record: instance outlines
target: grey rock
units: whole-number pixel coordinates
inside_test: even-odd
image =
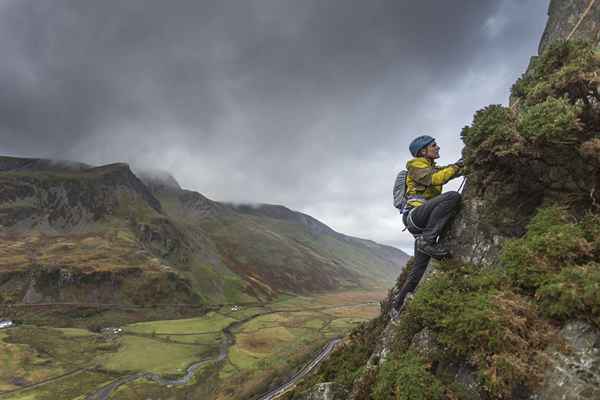
[[[431,331],[427,327],[415,335],[412,340],[410,348],[422,357],[427,360],[433,360],[444,349],[441,349]]]
[[[314,386],[307,392],[303,394],[299,397],[294,397],[294,400],[347,400],[349,393],[344,386],[334,382],[326,382]]]
[[[447,379],[456,383],[455,389],[459,389],[459,398],[463,400],[480,400],[485,397],[482,394],[482,386],[479,384],[477,371],[474,367],[465,362],[442,362],[437,367],[435,373],[438,376],[443,376]]]
[[[498,231],[497,227],[488,224],[482,215],[482,211],[490,206],[486,200],[476,198],[470,194],[470,187],[465,187],[465,199],[463,202],[461,210],[454,220],[447,232],[446,231],[440,240],[449,248],[451,253],[454,258],[466,263],[489,265],[496,261],[502,244],[507,237]]]
[[[597,0],[593,2],[592,7],[588,9],[588,7],[591,3],[590,0],[551,0],[548,13],[549,19],[539,45],[539,53],[543,52],[551,43],[560,40],[566,40],[572,32],[571,39],[577,39],[588,40],[600,45],[600,4]]]
[[[552,365],[546,372],[543,385],[540,390],[531,397],[532,400],[583,400],[600,399],[600,332],[589,324],[581,321],[569,322],[559,333],[570,349],[565,353],[554,347],[546,350],[551,359]]]

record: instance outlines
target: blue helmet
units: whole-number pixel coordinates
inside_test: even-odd
[[[411,154],[415,157],[417,157],[419,151],[430,144],[436,140],[432,137],[427,135],[423,135],[416,138],[410,143],[409,148]]]

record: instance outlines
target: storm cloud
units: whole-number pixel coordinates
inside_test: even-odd
[[[183,186],[222,201],[279,203],[310,214],[342,232],[410,249],[410,237],[401,233],[401,222],[391,204],[391,186],[396,173],[408,159],[407,144],[413,136],[425,132],[436,136],[442,148],[442,164],[460,157],[460,130],[478,109],[490,103],[506,103],[510,86],[525,69],[535,51],[545,23],[548,0],[465,0],[461,1],[339,0],[183,0],[179,1],[147,0],[0,0],[0,154],[65,159],[98,164],[125,160],[137,168],[157,168],[170,171]]]

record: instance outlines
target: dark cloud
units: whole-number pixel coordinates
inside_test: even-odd
[[[524,69],[543,29],[548,1],[528,0],[399,1],[393,0],[352,1],[342,0],[180,0],[113,0],[5,0],[0,5],[0,48],[4,61],[0,69],[0,151],[11,154],[72,159],[95,163],[126,160],[137,165],[169,168],[185,185],[220,200],[278,202],[313,213],[341,230],[390,242],[393,234],[388,231],[390,178],[404,161],[406,142],[417,132],[434,132],[450,158],[459,154],[458,132],[478,107],[506,100],[508,87]]]

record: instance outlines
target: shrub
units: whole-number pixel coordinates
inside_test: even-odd
[[[465,126],[461,133],[462,139],[466,145],[473,146],[477,146],[489,138],[509,138],[515,133],[514,125],[515,121],[513,113],[510,109],[497,104],[488,106],[483,109],[476,112],[471,126]]]
[[[527,108],[520,115],[518,121],[518,130],[521,135],[528,139],[539,139],[550,141],[568,142],[577,139],[575,134],[583,129],[579,117],[583,108],[579,105],[573,105],[565,98],[558,98],[549,97],[545,101]]]
[[[374,400],[387,400],[391,399],[402,400],[433,400],[442,399],[444,391],[441,383],[430,371],[424,360],[413,352],[406,352],[397,359],[388,360],[383,364],[379,370],[375,386],[374,385],[372,396]]]
[[[536,297],[539,301],[542,310],[545,315],[562,321],[576,317],[583,318],[600,326],[600,263],[589,263],[581,266],[574,265],[565,267],[558,273],[552,276],[536,291]]]
[[[559,272],[563,266],[571,263],[586,262],[591,254],[591,244],[586,240],[585,231],[581,225],[573,222],[564,208],[554,206],[539,210],[532,220],[528,225],[527,233],[524,237],[507,241],[504,246],[500,258],[502,264],[506,269],[514,284],[518,287],[530,293],[535,292],[551,275]]]
[[[542,315],[562,321],[581,318],[600,326],[600,264],[598,263],[600,255],[600,216],[589,212],[579,222],[571,217],[564,208],[553,206],[539,210],[528,226],[527,234],[522,238],[511,240],[506,243],[501,256],[501,260],[514,284],[533,296],[538,301]]]
[[[554,43],[541,55],[534,60],[530,68],[513,86],[511,92],[512,96],[520,99],[530,105],[542,102],[549,97],[561,98],[566,95],[570,102],[574,103],[578,100],[583,100],[587,103],[594,97],[599,100],[598,93],[595,88],[597,84],[597,76],[595,75],[600,67],[600,56],[592,44],[580,41],[559,42]]]
[[[455,265],[448,263],[439,272],[421,286],[408,308],[408,312],[423,326],[429,328],[435,336],[438,343],[446,350],[443,357],[453,361],[460,360],[468,360],[476,365],[481,375],[481,383],[494,399],[509,395],[515,384],[533,386],[541,380],[544,363],[540,355],[551,339],[551,329],[538,316],[536,306],[530,303],[526,298],[511,291],[509,279],[501,269],[486,269],[465,265]]]

